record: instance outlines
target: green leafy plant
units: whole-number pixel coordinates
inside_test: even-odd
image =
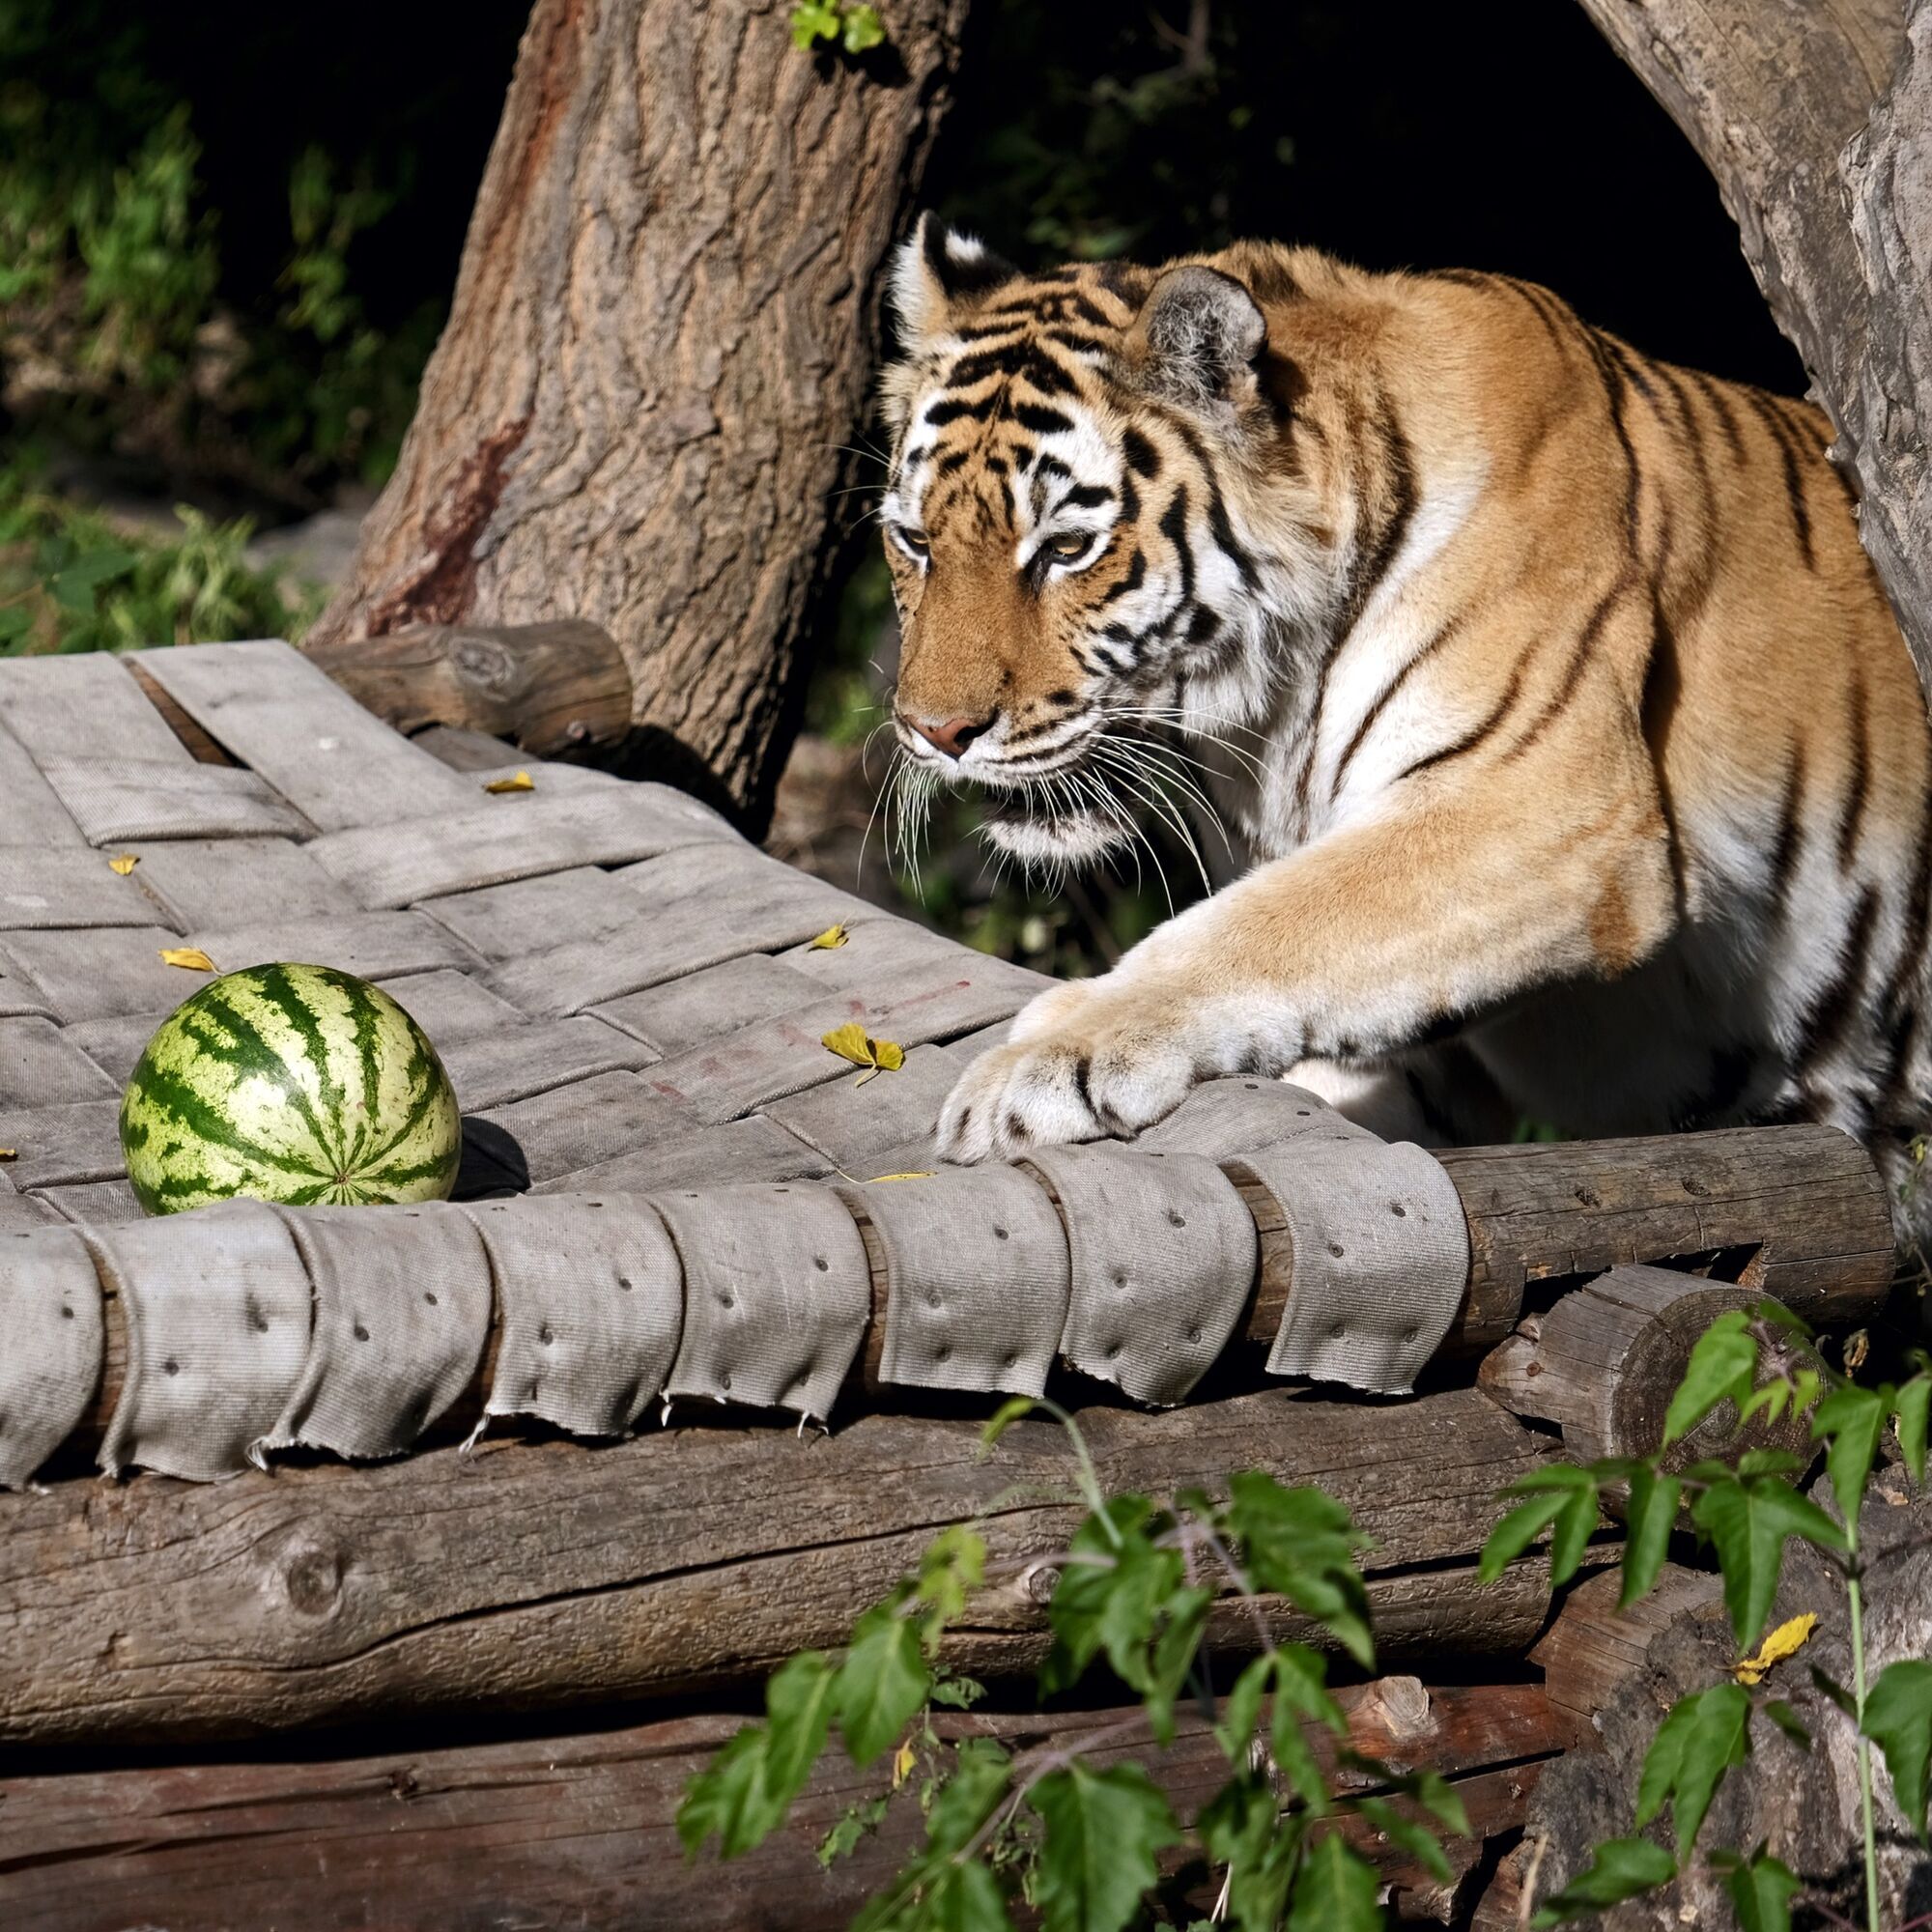
[[[987,1577],[986,1543],[971,1524],[944,1531],[911,1576],[859,1620],[842,1654],[802,1653],[768,1680],[764,1721],[744,1727],[690,1783],[677,1823],[692,1855],[713,1838],[726,1859],[746,1852],[781,1825],[835,1730],[855,1765],[891,1761],[892,1786],[922,1811],[920,1842],[854,1921],[865,1932],[1000,1932],[1022,1904],[1051,1932],[1122,1932],[1183,1853],[1205,1859],[1221,1873],[1226,1919],[1246,1932],[1368,1932],[1381,1924],[1378,1877],[1338,1827],[1354,1818],[1448,1881],[1450,1870],[1435,1830],[1467,1834],[1468,1823],[1454,1788],[1436,1775],[1406,1776],[1347,1748],[1344,1714],[1327,1688],[1325,1660],[1307,1645],[1275,1641],[1258,1598],[1281,1596],[1363,1668],[1375,1662],[1365,1591],[1355,1558],[1363,1541],[1344,1509],[1324,1493],[1252,1471],[1232,1477],[1225,1498],[1189,1488],[1163,1501],[1138,1494],[1106,1496],[1077,1425],[1051,1402],[1006,1404],[983,1432],[987,1446],[1036,1407],[1054,1415],[1069,1436],[1084,1514],[1065,1548],[1031,1560],[1058,1573],[1048,1613],[1053,1644],[1038,1676],[1042,1697],[1068,1690],[1101,1662],[1141,1699],[1119,1722],[1012,1755],[988,1737],[942,1738],[932,1709],[979,1694],[938,1662],[942,1637]],[[1122,1742],[1171,1743],[1183,1697],[1212,1717],[1229,1776],[1190,1824],[1181,1820],[1143,1765],[1110,1759]],[[1224,1595],[1247,1605],[1259,1652],[1222,1698],[1213,1691],[1207,1642],[1209,1607]],[[890,1794],[857,1804],[828,1835],[821,1858],[843,1856],[886,1817]],[[1335,1791],[1310,1734],[1329,1736],[1326,1756],[1362,1790]]]
[[[1932,1763],[1932,1662],[1902,1659],[1868,1680],[1860,1512],[1887,1425],[1895,1427],[1902,1458],[1915,1483],[1923,1488],[1932,1376],[1924,1367],[1902,1383],[1867,1387],[1819,1367],[1785,1368],[1781,1351],[1761,1382],[1767,1349],[1809,1332],[1778,1304],[1721,1315],[1697,1342],[1667,1411],[1661,1449],[1653,1456],[1542,1468],[1505,1492],[1517,1501],[1486,1544],[1481,1568],[1492,1578],[1541,1537],[1548,1536],[1552,1584],[1565,1583],[1579,1568],[1607,1486],[1628,1486],[1621,1602],[1627,1608],[1653,1589],[1683,1508],[1717,1558],[1731,1628],[1744,1659],[1731,1679],[1679,1699],[1662,1720],[1642,1766],[1633,1822],[1638,1833],[1669,1809],[1673,1850],[1639,1835],[1600,1843],[1589,1865],[1544,1904],[1532,1923],[1552,1927],[1666,1884],[1690,1867],[1699,1832],[1724,1776],[1749,1755],[1753,1726],[1761,1718],[1808,1750],[1810,1739],[1791,1707],[1761,1690],[1770,1662],[1802,1643],[1815,1618],[1801,1618],[1772,1634],[1755,1659],[1750,1656],[1769,1619],[1789,1540],[1796,1538],[1817,1548],[1843,1580],[1854,1672],[1849,1690],[1813,1675],[1856,1727],[1867,1932],[1881,1932],[1872,1749],[1883,1754],[1901,1811],[1924,1839],[1928,1763]],[[1750,1450],[1732,1463],[1707,1459],[1676,1473],[1665,1464],[1669,1449],[1728,1403],[1740,1427],[1754,1416],[1808,1415],[1840,1521],[1798,1490],[1801,1460],[1778,1450]],[[1802,1881],[1762,1847],[1749,1854],[1716,1851],[1709,1858],[1746,1932],[1788,1932]]]
[[[161,536],[129,534],[101,517],[37,488],[17,469],[0,471],[0,655],[117,649],[268,636],[298,638],[320,610],[320,594],[289,585],[278,573],[254,568],[243,555],[251,530],[245,520],[219,526],[189,507],[176,510],[177,532]]]
[[[847,55],[858,56],[884,43],[886,37],[877,10],[862,0],[800,0],[791,13],[789,23],[793,45],[806,52],[823,45],[841,48]]]

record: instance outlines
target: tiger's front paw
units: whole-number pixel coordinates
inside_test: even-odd
[[[1065,985],[1037,998],[1017,1017],[1009,1043],[986,1051],[958,1081],[942,1110],[937,1142],[942,1158],[962,1163],[1015,1156],[1031,1146],[1130,1136],[1171,1112],[1208,1069],[1200,1065],[1203,1045],[1185,995],[1162,983],[1129,987],[1106,979]]]

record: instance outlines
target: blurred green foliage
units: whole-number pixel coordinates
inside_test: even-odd
[[[190,506],[178,507],[172,534],[130,534],[103,517],[31,483],[28,465],[0,469],[0,656],[38,652],[113,649],[261,637],[298,638],[319,611],[319,595],[286,584],[278,574],[250,566],[243,554],[252,527],[245,519],[219,525]]]

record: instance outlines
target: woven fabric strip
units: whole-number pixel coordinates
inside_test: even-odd
[[[117,1084],[64,1033],[47,1020],[32,1017],[0,1019],[0,1114],[82,1101],[119,1098]],[[26,1134],[30,1144],[34,1130],[30,1122]],[[1,1136],[0,1145],[14,1145]]]
[[[1267,1366],[1273,1374],[1315,1378],[1378,1393],[1406,1393],[1445,1334],[1464,1296],[1469,1265],[1468,1235],[1459,1197],[1440,1165],[1414,1145],[1333,1141],[1313,1137],[1243,1155],[1243,1161],[1281,1206],[1292,1243],[1292,1290]]]
[[[150,925],[156,918],[155,904],[131,879],[115,873],[102,856],[66,845],[43,850],[6,849],[0,860],[0,929]],[[11,809],[11,801],[5,801],[0,810]]]
[[[179,931],[225,931],[352,915],[361,910],[355,898],[308,858],[304,848],[289,838],[240,838],[134,841],[129,848],[140,863],[134,875],[142,892],[161,901]]]
[[[869,1219],[886,1260],[889,1287],[880,1372],[883,1380],[901,1385],[1040,1395],[1065,1325],[1068,1295],[1068,1251],[1059,1216],[1041,1187],[1015,1168],[991,1167],[947,1172],[927,1179],[842,1188],[846,1201]]]
[[[127,1172],[118,1135],[119,1098],[106,1097],[37,1107],[17,1114],[11,1109],[0,1109],[0,1145],[14,1149],[12,1179],[21,1188],[115,1179]]]
[[[308,830],[304,819],[251,771],[209,764],[149,761],[120,756],[82,757],[46,755],[41,759],[42,773],[91,844],[98,845],[139,839],[299,835]]]
[[[662,785],[646,784],[613,790],[490,797],[473,782],[468,808],[411,822],[331,834],[314,841],[309,849],[318,864],[352,889],[367,906],[387,908],[587,865],[616,865],[649,858],[690,844],[740,841],[721,818],[697,801]]]
[[[80,1421],[99,1378],[103,1341],[101,1292],[95,1264],[80,1236],[63,1226],[9,1226],[4,1211],[11,1197],[0,1196],[0,1328],[8,1342],[0,1351],[0,1489],[21,1489]]]
[[[0,862],[0,872],[13,862],[11,854],[59,845],[71,853],[85,851],[85,842],[73,821],[39,771],[25,747],[0,723],[0,798],[7,808],[0,814],[0,851],[11,856]]]
[[[790,1409],[806,1417],[825,1419],[857,1354],[870,1311],[870,1270],[859,1230],[836,1193],[815,1187],[739,1185],[669,1192],[653,1197],[678,1249],[685,1285],[685,1325],[667,1393]]]
[[[480,1237],[462,1208],[434,1203],[420,1208],[280,1208],[314,1285],[315,1321],[299,1380],[263,1445],[271,1449],[298,1445],[325,1449],[346,1458],[379,1458],[402,1452],[455,1401],[477,1370],[493,1318],[490,1264]]]
[[[649,1204],[639,1197],[557,1196],[476,1205],[465,1210],[482,1237],[493,1268],[498,1313],[497,1352],[486,1411],[493,1415],[531,1414],[577,1435],[613,1435],[626,1432],[663,1388],[674,1361],[682,1328],[682,1277],[676,1250]]]
[[[1058,1196],[1070,1252],[1071,1293],[1060,1351],[1072,1365],[1149,1404],[1171,1405],[1182,1401],[1233,1335],[1254,1286],[1259,1250],[1254,1222],[1236,1190],[1210,1159],[1192,1155],[1150,1156],[1101,1145],[1039,1150],[1025,1162],[1048,1181]]]
[[[322,830],[396,823],[474,804],[476,787],[390,729],[286,642],[250,641],[143,652],[135,660],[213,738]]]
[[[99,1457],[108,1474],[133,1464],[188,1480],[211,1481],[237,1474],[248,1465],[248,1449],[270,1430],[297,1383],[310,1341],[309,1278],[287,1231],[271,1208],[235,1200],[185,1215],[90,1230],[87,1237],[104,1282],[119,1296],[127,1337],[127,1364],[119,1400]]]
[[[1354,1124],[1314,1094],[1283,1081],[1257,1077],[1231,1077],[1202,1083],[1172,1114],[1143,1132],[1133,1144],[1138,1149],[1162,1152],[1188,1152],[1222,1160],[1257,1149],[1311,1137],[1336,1141],[1374,1141],[1377,1136]]]

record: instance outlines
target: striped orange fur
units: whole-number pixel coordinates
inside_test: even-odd
[[[1253,869],[1153,932],[1110,974],[1045,994],[960,1081],[941,1123],[945,1151],[967,1161],[1149,1124],[1202,1078],[1237,1071],[1292,1072],[1382,1132],[1427,1139],[1491,1137],[1523,1113],[1580,1135],[1812,1118],[1862,1136],[1911,1193],[1913,1139],[1932,1122],[1932,1061],[1920,1023],[1928,922],[1932,740],[1914,667],[1858,538],[1851,492],[1828,459],[1829,422],[1809,406],[1658,362],[1586,324],[1548,290],[1486,273],[1366,274],[1314,251],[1253,242],[1155,269],[1091,265],[1026,277],[927,219],[898,258],[895,289],[907,350],[884,380],[895,448],[884,520],[903,628],[895,724],[915,774],[984,786],[991,840],[1029,861],[1079,863],[1125,841],[1161,771],[1201,783],[1245,842]]]

